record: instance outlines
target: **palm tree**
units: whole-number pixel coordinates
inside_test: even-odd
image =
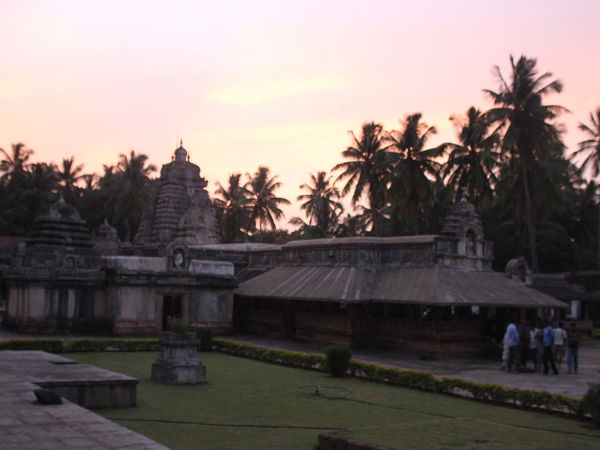
[[[321,238],[332,235],[337,225],[338,219],[343,210],[343,206],[336,200],[340,198],[340,194],[337,188],[331,185],[331,178],[323,171],[319,171],[316,176],[310,173],[310,184],[303,184],[299,187],[309,193],[297,196],[297,200],[303,202],[300,206],[305,212],[309,220],[308,225],[315,225],[319,232]],[[300,224],[294,217],[289,223]]]
[[[500,146],[513,167],[518,167],[522,181],[521,186],[525,204],[525,222],[527,227],[531,266],[534,273],[539,273],[539,265],[536,247],[536,229],[534,217],[536,194],[533,190],[534,183],[531,177],[542,174],[536,166],[543,166],[551,156],[555,156],[562,151],[562,145],[559,128],[552,121],[564,108],[554,105],[544,105],[542,101],[544,96],[551,93],[558,93],[563,89],[559,80],[548,80],[553,76],[549,71],[539,76],[536,66],[537,60],[521,56],[516,63],[511,55],[511,78],[508,83],[503,76],[499,67],[494,67],[499,83],[499,91],[484,90],[491,98],[496,106],[487,113],[492,121],[496,122],[504,132]]]
[[[77,182],[82,176],[80,174],[83,168],[82,164],[75,166],[74,163],[74,155],[69,158],[63,158],[62,162],[62,166],[58,170],[57,175],[59,184],[67,190],[71,191],[74,189]]]
[[[588,138],[579,143],[579,149],[571,155],[575,157],[582,154],[587,154],[580,167],[582,171],[591,165],[592,169],[593,177],[597,178],[600,173],[600,107],[598,107],[594,113],[590,113],[590,126],[579,122],[579,129],[585,133]],[[598,267],[600,270],[600,215],[598,221]],[[592,186],[597,189],[597,184]]]
[[[267,223],[273,231],[276,227],[275,220],[285,216],[279,206],[285,204],[291,204],[287,199],[275,196],[275,191],[281,186],[281,182],[277,181],[277,176],[270,177],[269,168],[264,166],[260,166],[253,176],[246,174],[248,181],[246,187],[250,193],[250,199],[251,213],[250,217],[251,225],[255,228],[257,221],[258,223],[260,232],[264,231]]]
[[[75,192],[77,188],[76,183],[83,177],[80,174],[83,168],[83,165],[79,165],[75,166],[74,161],[74,155],[69,158],[63,158],[62,162],[62,166],[57,169],[57,178],[58,182],[61,187],[61,192],[67,202],[74,203],[76,199]]]
[[[374,122],[363,123],[360,139],[358,139],[352,131],[348,131],[352,137],[352,144],[342,152],[342,156],[348,160],[334,166],[333,171],[342,171],[335,181],[347,180],[341,192],[345,196],[354,187],[352,198],[352,205],[356,206],[362,195],[366,193],[370,209],[377,210],[383,209],[386,203],[385,194],[386,190],[387,156],[387,146],[382,146],[383,126]],[[373,224],[375,236],[382,232],[382,224],[377,221]]]
[[[120,236],[130,241],[139,225],[143,211],[146,205],[146,200],[150,187],[150,174],[156,170],[155,165],[147,164],[148,156],[143,154],[137,154],[131,149],[129,156],[121,154],[116,168],[105,166],[105,174],[100,184],[107,188],[107,200],[105,206],[107,217],[112,224],[117,227]]]
[[[34,163],[30,165],[30,170],[25,173],[22,186],[18,194],[18,199],[13,207],[15,208],[14,220],[20,227],[23,233],[27,231],[33,224],[36,217],[40,214],[52,203],[56,200],[57,181],[56,168],[53,164],[39,163]]]
[[[16,144],[12,144],[12,150],[10,154],[0,147],[0,151],[4,156],[3,160],[0,163],[0,172],[3,172],[2,179],[5,180],[16,174],[23,174],[27,169],[27,163],[29,159],[34,152],[33,150],[29,149],[22,143],[18,143]]]
[[[579,142],[579,149],[573,153],[573,157],[587,154],[580,167],[583,170],[590,166],[592,167],[593,178],[597,178],[600,173],[600,107],[598,107],[594,113],[590,113],[590,126],[580,122],[578,128],[587,135],[588,139]]]
[[[224,242],[233,242],[241,236],[243,230],[247,230],[250,225],[250,193],[246,187],[240,183],[241,174],[230,174],[228,188],[224,188],[221,184],[217,182],[218,189],[214,192],[221,198],[215,198],[213,201],[218,213],[222,238]]]
[[[495,172],[499,165],[500,153],[494,149],[499,142],[497,133],[489,133],[490,124],[489,119],[476,108],[472,107],[467,111],[465,119],[452,115],[451,120],[458,132],[459,144],[452,143],[446,144],[450,151],[445,167],[444,176],[458,197],[465,188],[471,202],[478,205],[483,198],[492,198],[492,186],[496,179]]]
[[[391,143],[391,147],[394,151],[389,153],[392,166],[389,176],[389,201],[393,211],[392,217],[396,222],[404,216],[408,222],[414,224],[415,219],[424,213],[433,200],[433,181],[439,177],[440,164],[435,159],[443,154],[445,146],[426,149],[426,144],[430,137],[438,132],[436,128],[421,121],[422,113],[415,113],[407,116],[401,124],[403,128],[399,131],[393,130],[385,136],[385,140]]]

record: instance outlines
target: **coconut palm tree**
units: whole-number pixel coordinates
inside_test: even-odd
[[[76,195],[75,195],[77,188],[76,184],[82,177],[81,172],[83,168],[83,165],[74,165],[74,155],[69,158],[63,158],[61,166],[57,170],[57,180],[60,186],[60,190],[66,201],[70,203],[74,203],[76,199]]]
[[[497,133],[490,133],[490,123],[488,118],[475,107],[470,107],[465,118],[454,116],[450,118],[457,130],[459,143],[448,143],[447,147],[450,151],[445,167],[444,174],[448,185],[453,188],[457,199],[464,189],[468,194],[469,200],[477,206],[483,198],[491,198],[493,191],[492,187],[495,182],[495,172],[499,165],[501,153],[495,149],[499,141]]]
[[[105,206],[105,211],[108,219],[112,225],[117,227],[120,237],[130,241],[137,230],[146,202],[150,187],[149,175],[157,169],[153,164],[147,164],[148,159],[147,155],[137,154],[131,149],[129,156],[121,154],[116,168],[105,166],[104,181],[100,180],[100,186],[107,188],[107,198]]]
[[[579,149],[571,156],[576,157],[583,154],[585,157],[580,167],[582,171],[591,166],[593,177],[597,178],[600,173],[600,107],[596,109],[595,113],[590,113],[590,126],[579,122],[579,129],[585,133],[588,138],[579,143]],[[598,221],[598,266],[600,270],[600,215]],[[594,191],[596,193],[597,185],[593,183]]]
[[[27,164],[29,159],[34,152],[33,150],[29,149],[22,143],[15,144],[12,144],[12,150],[10,154],[0,147],[0,152],[5,156],[0,162],[0,172],[3,172],[2,176],[2,180],[5,181],[13,175],[16,174],[23,174],[27,169]]]
[[[591,165],[593,177],[597,178],[600,173],[600,107],[598,107],[594,113],[590,113],[590,126],[580,122],[578,128],[587,135],[587,139],[579,142],[579,149],[573,153],[573,158],[581,155],[586,156],[580,166],[583,171]]]
[[[339,201],[340,194],[337,188],[331,184],[331,177],[328,177],[326,172],[320,171],[315,175],[310,173],[310,183],[300,185],[300,188],[308,192],[297,197],[298,201],[303,202],[300,206],[305,212],[309,221],[307,225],[316,227],[321,238],[322,237],[331,236],[334,232],[338,222],[339,217],[343,211],[343,207]],[[290,223],[303,225],[300,218],[293,218]]]
[[[257,222],[260,232],[265,231],[267,223],[273,231],[276,227],[275,220],[283,217],[284,215],[279,206],[290,204],[289,200],[275,196],[275,191],[281,187],[281,182],[277,181],[277,176],[270,177],[270,171],[268,167],[260,166],[252,177],[248,172],[246,175],[248,180],[246,187],[250,193],[250,205],[251,209],[250,222],[255,230]]]
[[[553,75],[549,72],[539,75],[536,67],[537,61],[523,56],[516,61],[510,56],[511,72],[509,81],[504,78],[499,67],[495,67],[496,76],[499,82],[499,88],[497,92],[490,90],[483,90],[494,102],[496,106],[487,113],[490,118],[503,132],[501,146],[505,158],[511,161],[511,165],[519,171],[521,179],[521,194],[524,199],[525,221],[528,231],[528,240],[531,266],[534,273],[540,272],[536,246],[536,230],[534,212],[538,192],[533,191],[535,185],[540,185],[530,178],[544,173],[538,169],[551,158],[562,152],[562,145],[559,128],[553,121],[564,108],[556,105],[543,105],[545,95],[562,92],[562,83],[557,80],[550,80]]]
[[[394,221],[404,220],[414,225],[416,218],[424,213],[433,200],[433,181],[438,178],[441,165],[435,159],[443,154],[445,146],[426,149],[426,144],[430,137],[438,132],[435,128],[421,121],[422,113],[409,114],[401,123],[402,130],[393,130],[385,136],[385,141],[390,143],[389,159],[391,163],[391,170],[388,175],[389,183],[388,197],[392,210],[392,217]],[[416,232],[413,226],[411,231]]]
[[[250,227],[250,193],[246,187],[240,183],[241,174],[230,174],[228,188],[224,188],[218,181],[215,193],[218,197],[213,200],[216,209],[218,214],[222,238],[224,242],[233,242],[241,236],[242,232]]]
[[[379,210],[384,208],[386,201],[385,195],[386,189],[386,177],[388,165],[387,152],[387,147],[382,144],[383,130],[382,125],[374,122],[363,123],[360,139],[351,131],[349,131],[353,143],[342,152],[342,156],[348,160],[334,166],[333,171],[341,171],[336,181],[347,180],[341,192],[345,196],[354,187],[351,201],[353,206],[357,205],[364,192],[367,197],[370,209]],[[377,221],[373,224],[375,236],[382,232],[382,224]]]

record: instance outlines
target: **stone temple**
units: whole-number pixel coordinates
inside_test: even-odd
[[[218,227],[211,202],[206,189],[207,183],[205,179],[200,176],[200,168],[190,162],[187,151],[181,146],[175,150],[174,158],[171,163],[163,165],[159,179],[153,181],[149,201],[134,241],[134,245],[143,247],[150,252],[154,251],[159,254],[165,254],[167,246],[177,238],[190,245],[220,243]]]
[[[169,316],[181,317],[193,327],[210,327],[223,332],[231,330],[233,303],[233,290],[236,285],[233,263],[225,261],[202,261],[167,247],[174,240],[190,244],[218,242],[216,221],[199,167],[188,161],[186,150],[179,146],[172,162],[163,166],[160,179],[153,182],[152,194],[145,218],[133,247],[119,242],[115,230],[105,222],[94,234],[89,231],[76,209],[61,198],[37,219],[29,236],[17,245],[6,265],[0,267],[0,279],[6,292],[7,302],[4,325],[17,331],[46,333],[71,332],[153,335],[166,329]]]
[[[455,204],[439,235],[384,237],[364,237],[294,241],[281,245],[250,243],[220,244],[216,220],[199,167],[190,162],[187,151],[181,145],[153,183],[147,209],[132,246],[118,241],[115,231],[106,223],[93,235],[85,226],[77,211],[61,199],[39,218],[27,240],[18,243],[8,259],[0,254],[0,278],[7,303],[4,325],[22,332],[107,332],[115,334],[156,335],[166,328],[169,317],[179,316],[192,327],[209,327],[222,334],[233,331],[256,333],[328,343],[385,346],[441,352],[485,350],[495,324],[553,313],[560,315],[567,305],[512,278],[492,271],[493,247],[484,237],[482,225],[473,206],[464,198]]]

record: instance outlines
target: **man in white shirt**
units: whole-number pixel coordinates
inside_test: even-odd
[[[553,354],[553,356],[559,370],[560,370],[561,364],[565,354],[565,346],[567,338],[567,334],[563,328],[563,323],[559,321],[558,327],[554,329]]]

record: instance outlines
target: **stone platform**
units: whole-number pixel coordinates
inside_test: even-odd
[[[22,381],[26,380],[39,386],[50,389],[59,395],[71,401],[87,408],[131,407],[136,405],[136,394],[138,379],[104,369],[85,364],[78,364],[74,361],[60,356],[39,351],[0,351],[0,370],[2,383]]]
[[[92,450],[115,450],[120,449],[169,450],[152,440],[120,426],[68,400],[59,405],[42,405],[37,402],[33,391],[41,386],[49,387],[61,395],[66,395],[83,404],[103,406],[132,406],[135,402],[136,379],[88,365],[77,364],[66,358],[38,351],[0,351],[0,450]]]

